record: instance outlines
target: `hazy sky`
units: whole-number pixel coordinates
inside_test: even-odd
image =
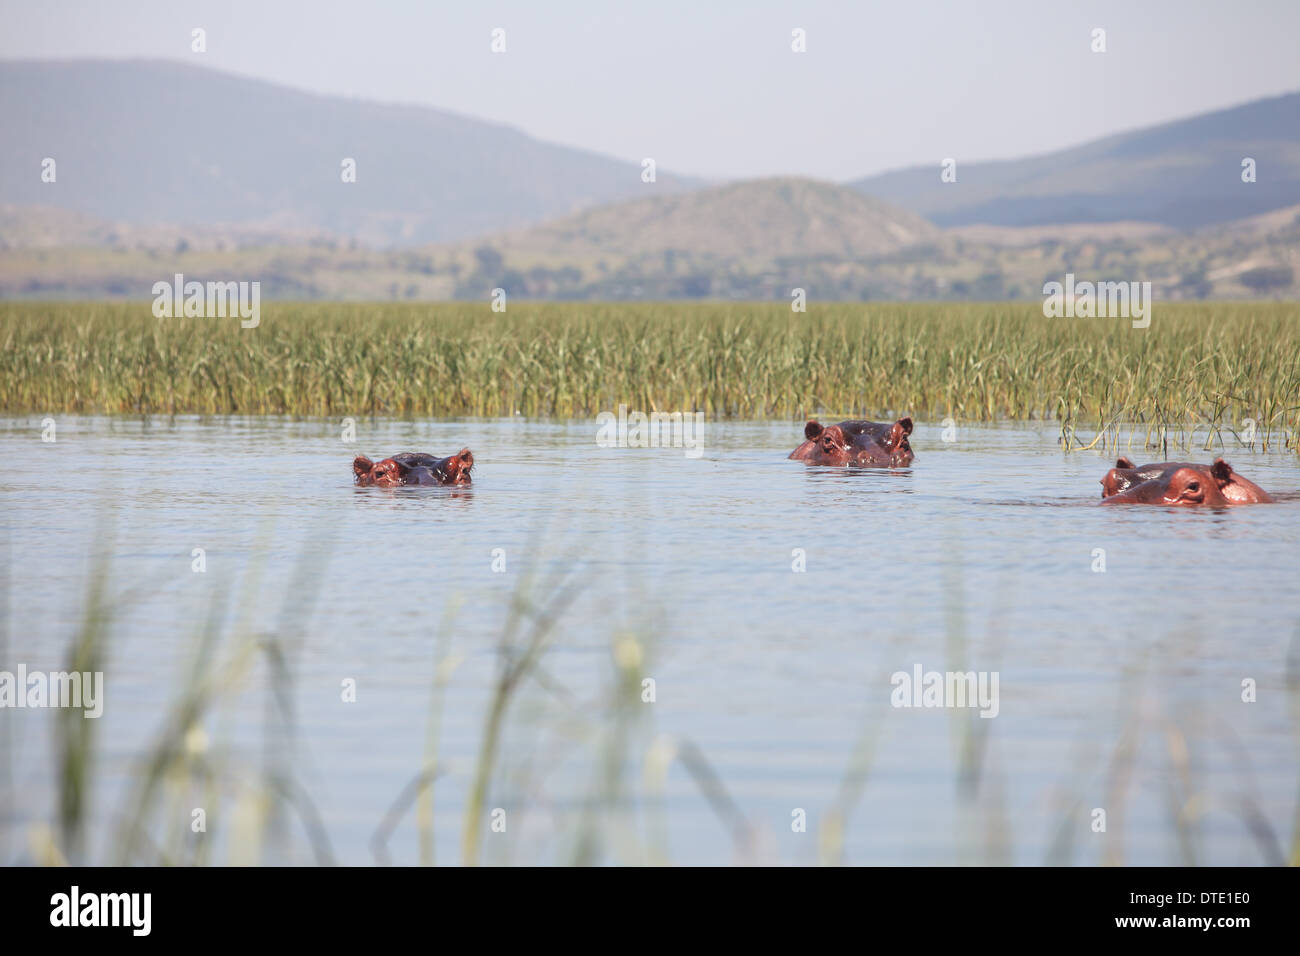
[[[520,127],[537,137],[633,160],[654,156],[660,168],[723,179],[783,173],[843,180],[904,165],[1020,156],[1300,87],[1300,0],[1123,0],[1116,2],[1053,0],[931,0],[786,2],[532,0],[528,2],[408,0],[122,0],[118,1],[0,0],[0,58],[149,57],[188,61],[324,93],[424,104]],[[190,53],[191,28],[207,29],[207,53]],[[1090,52],[1091,31],[1106,29],[1107,53]],[[790,51],[795,27],[807,30],[807,53]],[[491,53],[491,30],[505,29],[506,53]]]

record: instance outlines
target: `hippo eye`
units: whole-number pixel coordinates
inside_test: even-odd
[[[1188,490],[1195,492],[1200,490],[1199,482],[1193,481],[1188,484]]]

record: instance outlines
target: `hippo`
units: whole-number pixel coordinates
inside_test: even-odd
[[[1107,499],[1146,482],[1158,479],[1176,469],[1183,468],[1212,470],[1220,464],[1224,467],[1221,473],[1227,477],[1219,490],[1229,504],[1240,504],[1272,502],[1271,496],[1258,486],[1238,474],[1220,457],[1212,466],[1203,466],[1187,462],[1165,462],[1135,466],[1131,460],[1121,456],[1114,467],[1101,479],[1103,499]]]
[[[363,456],[359,456],[354,460],[353,467],[356,484],[363,486],[394,487],[412,485],[466,485],[471,483],[471,472],[473,465],[473,454],[467,447],[455,454],[442,459],[425,453],[403,453],[375,462]]]
[[[1221,457],[1210,466],[1176,461],[1135,467],[1127,458],[1120,458],[1116,466],[1102,479],[1103,491],[1102,504],[1140,503],[1173,506],[1192,506],[1204,504],[1218,507],[1239,504],[1272,502],[1272,498],[1260,488],[1237,474]]]
[[[914,456],[907,438],[913,430],[913,423],[910,417],[904,417],[891,424],[857,420],[824,427],[814,419],[805,425],[805,440],[787,457],[811,464],[905,467],[912,463]]]

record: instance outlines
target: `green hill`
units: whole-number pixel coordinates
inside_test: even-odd
[[[628,260],[661,260],[666,255],[761,263],[787,259],[858,259],[879,256],[939,237],[941,231],[920,217],[832,183],[796,178],[774,178],[737,183],[675,195],[653,195],[639,200],[605,205],[523,231],[483,240],[503,253],[575,260],[607,257]]]

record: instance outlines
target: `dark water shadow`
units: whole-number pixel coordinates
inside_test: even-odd
[[[1103,499],[1098,497],[1085,499],[1078,498],[1024,499],[1001,499],[978,502],[993,507],[1075,508],[1084,507],[1094,508],[1100,506]],[[1197,514],[1220,514],[1238,511],[1247,506],[1165,506],[1136,503],[1107,505],[1105,510],[1120,513],[1148,513],[1161,510],[1172,512],[1183,512]]]
[[[804,466],[809,480],[834,481],[845,479],[860,480],[909,479],[913,476],[911,468],[894,468],[863,466],[842,466],[819,465],[815,466]]]
[[[463,505],[473,500],[474,492],[473,487],[459,486],[404,486],[388,488],[374,486],[362,487],[353,485],[352,490],[357,500],[370,500],[384,506],[392,507],[422,499],[431,498],[456,500]]]

